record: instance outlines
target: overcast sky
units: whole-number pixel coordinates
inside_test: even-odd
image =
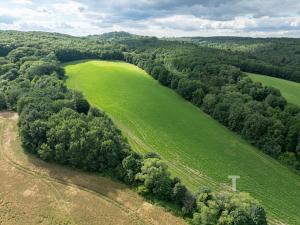
[[[263,37],[276,36],[300,37],[300,0],[113,0],[63,0],[59,1],[53,0],[0,0],[0,29],[25,30],[23,31],[34,30],[65,33],[78,36],[93,34],[99,34],[112,31],[126,31],[137,34],[156,36],[217,36],[221,35],[246,36],[259,36]]]

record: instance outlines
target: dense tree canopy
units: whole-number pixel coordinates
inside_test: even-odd
[[[242,67],[235,63],[231,63],[231,59],[235,62],[239,62],[239,54],[243,54],[243,57],[251,57],[250,52],[248,55],[244,52],[235,51],[229,54],[221,48],[195,45],[190,43],[183,43],[175,41],[163,41],[156,39],[149,39],[146,43],[143,37],[142,40],[129,41],[123,40],[120,42],[128,44],[128,49],[132,48],[132,52],[126,53],[125,58],[127,61],[145,69],[156,79],[162,84],[173,89],[184,98],[190,101],[210,115],[215,119],[233,131],[238,133],[252,144],[264,151],[266,153],[280,160],[298,171],[299,169],[300,160],[299,149],[295,144],[291,145],[291,135],[289,135],[290,126],[299,116],[299,108],[293,106],[296,112],[290,111],[291,107],[282,96],[279,90],[272,87],[268,87],[264,86],[260,83],[254,82],[241,72]],[[292,128],[295,132],[293,138],[293,143],[299,143],[299,137],[300,129]],[[287,45],[291,40],[286,40]]]
[[[194,43],[200,46],[212,48],[224,53],[226,54],[218,54],[222,61],[240,68],[244,71],[247,72],[259,73],[271,76],[278,77],[289,80],[300,82],[300,40],[295,38],[258,38],[236,37],[211,37],[207,38],[201,37],[193,37],[191,38],[176,38],[170,40],[178,40],[180,41]]]

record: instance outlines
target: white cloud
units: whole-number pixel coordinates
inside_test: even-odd
[[[76,0],[48,1],[13,0],[9,3],[0,2],[0,29],[37,30],[61,32],[76,35],[98,34],[104,32],[125,30],[134,33],[143,35],[170,36],[207,36],[224,35],[247,36],[287,36],[300,37],[300,15],[296,13],[292,13],[288,14],[287,12],[294,12],[291,6],[294,0],[287,0],[286,10],[282,9],[279,15],[274,16],[274,11],[278,6],[268,9],[266,15],[262,14],[265,8],[272,5],[254,0],[256,4],[249,4],[246,0],[237,1],[226,1],[226,3],[218,4],[219,0],[213,0],[208,3],[208,0],[188,0],[184,2],[177,0],[171,2],[168,0],[155,1],[151,0],[144,0],[135,2],[127,0],[119,0],[117,5],[115,1],[107,0],[108,1]],[[255,8],[260,8],[256,5],[261,5],[261,10],[255,10]],[[226,12],[221,10],[227,8]],[[199,10],[198,14],[193,12]],[[199,15],[200,11],[204,14]],[[192,7],[190,10],[188,6]]]
[[[83,11],[88,9],[89,8],[85,5],[81,3],[74,1],[70,0],[66,2],[57,3],[53,4],[53,6],[54,10],[58,13],[61,13],[67,15],[78,15],[82,13]]]
[[[24,5],[29,5],[27,4],[31,5],[32,3],[33,5],[32,0],[12,0],[12,3]]]
[[[237,17],[232,20],[226,21],[217,21],[205,19],[203,19],[190,15],[174,15],[174,16],[159,18],[154,19],[153,22],[158,25],[164,27],[166,27],[183,30],[191,30],[195,31],[203,29],[243,29],[247,27],[248,26],[254,26],[256,23],[255,19],[251,18],[243,17]]]

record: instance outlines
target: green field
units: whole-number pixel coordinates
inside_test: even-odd
[[[86,61],[84,62],[74,62],[65,66],[68,77],[67,84],[70,88],[82,91],[89,101],[106,112],[120,128],[135,150],[141,152],[154,151],[159,153],[168,163],[173,174],[180,177],[191,189],[195,190],[200,186],[207,186],[216,190],[228,189],[230,182],[227,175],[239,175],[238,190],[249,192],[265,206],[272,222],[279,220],[286,223],[300,225],[300,177],[268,156],[262,153],[248,144],[238,136],[228,130],[197,108],[180,97],[170,89],[162,86],[142,70],[135,66],[122,62]]]
[[[279,89],[288,102],[300,106],[300,83],[298,83],[282,79],[272,77],[268,76],[250,73],[245,73],[254,81],[260,82],[263,84],[267,86],[272,86]]]

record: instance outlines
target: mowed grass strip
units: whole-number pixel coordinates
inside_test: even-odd
[[[295,174],[288,169],[250,145],[238,136],[234,134],[197,108],[183,99],[170,89],[162,86],[144,71],[133,65],[121,62],[93,61],[75,62],[65,67],[68,77],[67,84],[70,88],[82,91],[90,103],[105,111],[121,129],[135,150],[141,152],[154,151],[160,154],[168,163],[173,174],[180,177],[189,187],[195,191],[199,185],[218,189],[227,188],[231,181],[228,179],[228,175],[237,175],[241,177],[237,184],[238,190],[249,192],[265,206],[272,221],[277,219],[290,224],[300,224],[300,177]]]
[[[252,80],[256,82],[260,82],[264,85],[268,86],[272,86],[280,90],[282,94],[286,99],[288,102],[296,105],[300,106],[300,83],[290,81],[278,78],[263,75],[250,73],[246,73]]]

